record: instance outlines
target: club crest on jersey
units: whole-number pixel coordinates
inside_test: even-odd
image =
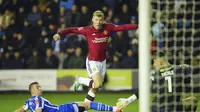
[[[108,33],[107,29],[106,31],[105,29],[103,33],[105,34],[103,35],[105,35],[109,34]]]
[[[39,101],[37,100],[35,100],[35,104],[39,104]]]
[[[158,71],[163,72],[168,71],[174,67],[172,66],[168,68],[162,68]]]
[[[79,30],[83,30],[85,28],[81,27],[79,28],[77,29]]]
[[[93,68],[94,73],[96,70],[96,68]]]

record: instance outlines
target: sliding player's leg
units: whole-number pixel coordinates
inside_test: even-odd
[[[72,103],[63,104],[59,106],[59,108],[58,112],[84,112],[88,110],[93,110],[102,111],[117,112],[121,112],[121,110],[116,106],[110,106],[102,103],[94,102],[70,102]]]
[[[120,112],[120,108],[119,110],[116,106],[111,106],[104,104],[96,102],[77,102],[79,110],[79,112],[84,112],[86,110],[90,110],[105,111]]]

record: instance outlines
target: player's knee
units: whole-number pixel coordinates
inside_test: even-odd
[[[85,110],[91,109],[90,108],[90,102],[85,102]]]
[[[94,88],[101,88],[102,86],[102,82],[98,81],[97,81],[95,82],[94,83]]]
[[[77,102],[79,110],[79,112],[84,112],[86,110],[90,109],[90,102]]]
[[[87,109],[85,107],[81,106],[77,107],[79,108],[79,112],[83,112]]]
[[[101,87],[102,87],[102,77],[100,72],[95,73],[92,77],[93,81],[94,81],[93,86],[93,88],[97,89]]]

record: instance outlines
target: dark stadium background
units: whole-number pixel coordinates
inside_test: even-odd
[[[60,29],[71,27],[85,26],[90,25],[91,22],[92,12],[96,10],[102,10],[104,13],[106,22],[113,23],[118,25],[130,23],[138,23],[138,0],[0,0],[0,75],[2,70],[25,69],[27,70],[52,69],[66,70],[64,69],[85,69],[85,61],[88,50],[87,42],[84,37],[80,35],[72,34],[62,38],[58,46],[56,44],[52,39],[53,35]],[[133,69],[137,71],[138,67],[138,38],[135,30],[120,32],[111,34],[108,47],[107,68],[110,69],[123,69],[128,70]],[[177,49],[177,51],[171,51],[167,52],[171,63],[178,64],[186,63],[194,66],[194,82],[198,85],[195,89],[196,93],[194,94],[198,96],[200,91],[199,87],[200,79],[199,73],[200,69],[200,51],[199,47],[200,43],[200,35],[199,30],[191,37],[191,33],[187,33],[185,39],[190,38],[190,37],[196,41],[189,41],[184,45],[182,41],[178,41],[173,44],[169,41],[166,42],[159,38],[155,38],[156,34],[152,28],[152,34],[153,38],[151,43],[151,49],[152,55],[156,50],[156,48],[163,49],[166,44],[170,47],[173,45],[178,48],[186,48],[184,49]],[[27,91],[14,91],[0,91],[0,103],[1,107],[0,111],[5,112],[11,112],[23,105],[30,96]],[[86,92],[44,92],[44,97],[48,99],[55,104],[60,104],[75,101],[83,101],[86,95]],[[96,101],[113,105],[116,103],[118,98],[123,97],[127,97],[131,95],[133,91],[121,91],[117,92],[109,91],[103,91],[96,95]],[[138,100],[125,109],[125,112],[138,112]],[[133,87],[137,87],[137,82],[134,82],[138,76],[134,75]],[[195,22],[194,28],[199,29],[200,24]],[[177,29],[182,28],[182,24],[181,23],[177,25]],[[196,14],[194,19],[196,20],[200,18],[198,14]],[[182,59],[180,56],[186,57],[189,55],[192,57]],[[152,7],[156,9],[157,4],[153,3]],[[195,49],[195,51],[190,51],[189,47]],[[162,30],[163,26],[162,25],[158,27]],[[169,33],[169,36],[173,36],[173,33]],[[154,25],[155,21],[152,21],[152,26]],[[181,32],[177,35],[181,37]],[[180,13],[179,18],[183,17]],[[165,35],[164,31],[161,35]],[[156,16],[153,13],[153,18]],[[200,112],[200,107],[197,111]],[[199,8],[199,5],[195,6]]]

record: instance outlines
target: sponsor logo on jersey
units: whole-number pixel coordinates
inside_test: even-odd
[[[171,71],[167,71],[162,73],[161,74],[162,77],[169,76],[170,76],[174,74],[174,71],[173,70],[169,70]]]
[[[102,38],[96,38],[93,40],[91,41],[94,43],[103,43],[107,42],[108,38],[109,37],[104,37]]]
[[[167,68],[162,68],[158,71],[163,72],[168,71],[174,67],[172,66],[171,66]]]
[[[161,71],[159,72],[164,72],[166,70],[163,68],[159,70]]]

